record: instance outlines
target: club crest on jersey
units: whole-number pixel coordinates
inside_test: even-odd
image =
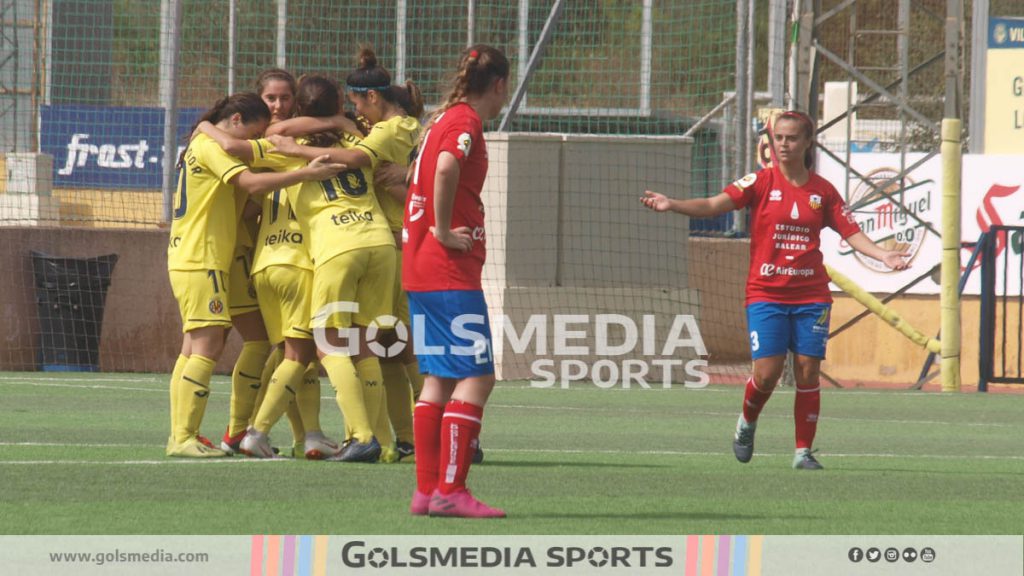
[[[222,313],[224,309],[224,305],[220,299],[215,298],[210,300],[209,305],[209,309],[211,313],[218,315]]]
[[[733,183],[736,187],[741,189],[745,189],[753,185],[756,181],[757,177],[756,173],[751,173],[743,177]]]
[[[457,148],[462,152],[464,156],[468,156],[472,145],[472,136],[468,133],[462,133],[457,139]]]
[[[822,206],[822,197],[819,195],[811,194],[809,200],[809,205],[812,210],[816,212],[820,210]]]
[[[770,191],[769,196],[769,201],[782,201],[782,191],[777,189]]]

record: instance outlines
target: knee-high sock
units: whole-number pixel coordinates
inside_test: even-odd
[[[441,438],[439,466],[438,491],[445,494],[466,488],[466,480],[472,460],[478,446],[478,438],[482,422],[483,408],[469,403],[453,400],[446,405],[441,426]]]
[[[248,420],[248,425],[251,426],[255,424],[255,418],[266,395],[270,380],[278,366],[284,360],[284,352],[282,347],[274,347],[267,359],[262,370],[260,382],[260,387],[253,406],[253,410]]]
[[[232,387],[230,405],[228,433],[233,438],[245,430],[251,415],[254,413],[254,408],[261,386],[262,371],[270,351],[270,343],[266,341],[251,341],[243,343],[242,349],[236,362],[232,374]]]
[[[442,416],[444,411],[441,406],[421,400],[416,403],[414,415],[414,423],[416,454],[415,460],[417,480],[417,490],[422,493],[431,495],[437,486],[439,476]]]
[[[354,365],[363,385],[363,395],[366,411],[370,419],[372,433],[383,447],[390,447],[394,445],[394,437],[387,416],[386,398],[384,390],[383,377],[380,363],[377,357],[363,358]]]
[[[320,387],[319,368],[317,363],[313,362],[308,365],[303,377],[303,381],[296,395],[296,404],[306,433],[321,432],[320,415],[321,399],[320,395],[321,391]]]
[[[284,359],[272,375],[266,394],[255,419],[254,425],[255,429],[267,435],[270,430],[288,408],[289,404],[294,400],[297,389],[300,385],[306,366],[294,360]]]
[[[407,377],[412,389],[414,402],[418,400],[424,384],[424,376],[420,373],[418,361],[414,361],[404,365],[405,367]]]
[[[750,377],[746,384],[743,408],[743,417],[749,423],[756,422],[762,409],[772,394],[772,390],[764,391],[759,388],[755,385],[753,377]]]
[[[176,423],[176,409],[178,397],[178,389],[180,386],[180,378],[189,357],[180,354],[177,358],[171,375],[169,391],[170,391],[170,409],[171,435],[173,435]]]
[[[796,449],[811,448],[815,437],[820,405],[820,384],[813,387],[797,387],[795,396],[794,407]]]
[[[408,442],[413,441],[413,395],[404,365],[397,362],[381,362],[381,368],[383,373],[387,407],[387,416],[394,429],[394,434],[397,440]]]
[[[297,397],[298,389],[296,389],[296,397],[287,405],[286,412],[293,438],[293,445],[303,445],[306,432],[299,409]],[[298,385],[300,390],[302,388],[301,380]]]
[[[183,369],[179,386],[176,410],[177,414],[174,434],[176,443],[182,443],[198,434],[210,393],[210,381],[215,364],[214,360],[193,353],[188,359]]]
[[[345,421],[346,430],[351,430],[353,438],[360,442],[369,442],[373,435],[370,417],[364,397],[364,385],[350,358],[346,356],[336,355],[327,355],[321,361],[336,392],[336,399]]]

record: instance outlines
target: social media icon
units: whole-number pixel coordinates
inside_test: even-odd
[[[864,554],[861,548],[856,547],[852,547],[848,553],[848,557],[851,562],[858,563],[863,559]]]
[[[885,550],[885,558],[887,562],[893,563],[897,562],[900,557],[900,553],[898,549],[890,547]]]
[[[903,560],[909,563],[915,562],[918,556],[918,552],[913,548],[908,547],[903,550],[902,554]]]
[[[935,551],[930,547],[926,547],[921,549],[920,553],[920,557],[923,562],[930,563],[935,560]]]
[[[871,547],[866,552],[866,557],[868,561],[873,563],[878,562],[881,558],[881,550],[877,548]]]

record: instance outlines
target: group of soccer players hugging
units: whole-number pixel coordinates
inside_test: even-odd
[[[416,84],[395,85],[370,48],[361,48],[357,67],[346,76],[344,89],[326,75],[308,74],[296,79],[287,70],[268,69],[257,78],[255,92],[237,93],[220,100],[198,121],[181,156],[167,256],[170,283],[181,314],[184,338],[170,381],[171,432],[165,454],[185,458],[220,458],[238,453],[257,458],[290,457],[341,462],[395,462],[416,454],[418,484],[410,511],[417,515],[500,517],[505,514],[474,499],[464,487],[469,464],[483,459],[477,441],[482,405],[493,386],[493,361],[464,373],[458,369],[422,367],[426,377],[441,376],[440,392],[416,404],[415,410],[431,412],[413,427],[414,404],[423,390],[425,377],[411,345],[397,347],[399,322],[410,327],[410,305],[402,284],[403,221],[415,164],[432,133],[430,166],[440,174],[455,164],[448,200],[458,191],[452,214],[437,215],[438,233],[434,228],[433,199],[428,199],[431,241],[442,259],[470,259],[478,292],[484,247],[460,228],[462,205],[477,203],[487,165],[481,123],[495,116],[507,98],[508,61],[499,50],[481,44],[463,51],[446,100],[430,118],[427,135],[420,134],[424,101]],[[200,434],[213,371],[233,327],[244,341],[232,374],[229,424],[219,445]],[[328,375],[346,424],[341,443],[325,436],[320,423],[320,368]],[[490,383],[478,407],[451,398],[455,382],[489,373]],[[469,426],[471,442],[441,456],[442,426]],[[286,413],[293,437],[292,449],[272,447],[268,433]],[[425,260],[426,274],[448,287],[444,267]],[[424,178],[421,197],[433,196],[433,179]],[[344,111],[345,98],[354,106],[354,113]],[[467,175],[476,189],[463,189]]]

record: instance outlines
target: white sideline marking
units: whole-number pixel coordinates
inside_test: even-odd
[[[259,463],[293,461],[287,458],[264,459],[244,458],[191,459],[176,459],[169,458],[156,460],[128,460],[124,461],[110,460],[97,461],[81,460],[0,460],[0,465],[23,465],[46,464],[73,465],[149,465],[182,464],[220,464],[236,462]],[[714,457],[718,458],[731,456],[726,452],[654,450],[637,451],[633,450],[597,450],[488,448],[487,452],[528,454],[617,455],[644,455],[698,457]],[[1007,455],[1003,456],[991,455],[943,455],[876,453],[825,453],[824,458],[867,458],[929,460],[977,460],[1000,461],[1024,461],[1024,456]],[[5,443],[0,445],[51,445],[71,448],[80,446],[97,447],[121,447],[130,446],[155,449],[160,447],[149,445],[97,444],[61,444]],[[792,458],[792,453],[766,453],[758,452],[757,457],[784,458]]]
[[[957,423],[941,421],[919,420],[901,420],[822,416],[819,421],[860,422],[923,425],[951,425],[977,427],[1019,428],[1022,426],[1013,424],[984,422],[968,423]],[[640,409],[623,409],[591,407],[543,406],[496,404],[489,404],[488,408],[499,408],[533,410],[599,412],[626,414],[639,413],[648,414],[648,411]],[[679,416],[702,416],[735,418],[739,412],[684,411]],[[787,414],[763,414],[762,418],[782,419],[789,420],[793,417]]]
[[[275,459],[237,458],[225,457],[227,458],[193,459],[173,459],[169,458],[165,460],[92,461],[76,460],[36,460],[0,461],[0,465],[192,465],[237,463],[241,462],[248,463],[265,463],[289,460],[282,458]]]
[[[966,422],[956,423],[944,421],[922,420],[900,420],[823,416],[820,421],[855,422],[882,423],[905,425],[951,425],[986,428],[1019,428],[1014,424],[985,422]],[[35,380],[60,380],[47,378],[29,379],[0,376],[0,381],[12,381],[13,384],[29,386],[151,392],[166,394],[168,390],[162,385],[158,388],[142,388],[86,384],[52,383],[42,383]],[[599,412],[626,414],[639,413],[648,413],[644,410],[590,407],[550,406],[503,404],[490,404],[489,407],[494,408],[560,411]],[[679,415],[688,416],[733,417],[735,412],[706,412],[684,411]],[[140,379],[102,380],[90,380],[88,381],[140,382]],[[790,419],[790,415],[777,415],[765,414],[767,418]],[[872,394],[893,394],[881,392],[863,392],[851,391],[850,393],[859,395]],[[211,395],[226,396],[230,395],[230,391],[211,391]],[[796,393],[789,390],[775,392],[785,395]],[[334,400],[335,396],[322,396],[321,400]],[[731,390],[715,390],[719,392],[736,392]],[[917,395],[938,395],[918,392]]]
[[[627,455],[635,454],[642,455],[691,456],[721,456],[729,454],[725,452],[671,451],[652,450],[648,451],[620,450],[578,450],[544,449],[504,449],[487,447],[486,452],[531,453],[576,454]],[[999,460],[1024,461],[1024,456],[1009,455],[1005,456],[987,455],[934,455],[879,453],[823,453],[824,458],[883,458],[957,460]],[[757,456],[793,458],[793,453],[767,453],[757,452]]]

